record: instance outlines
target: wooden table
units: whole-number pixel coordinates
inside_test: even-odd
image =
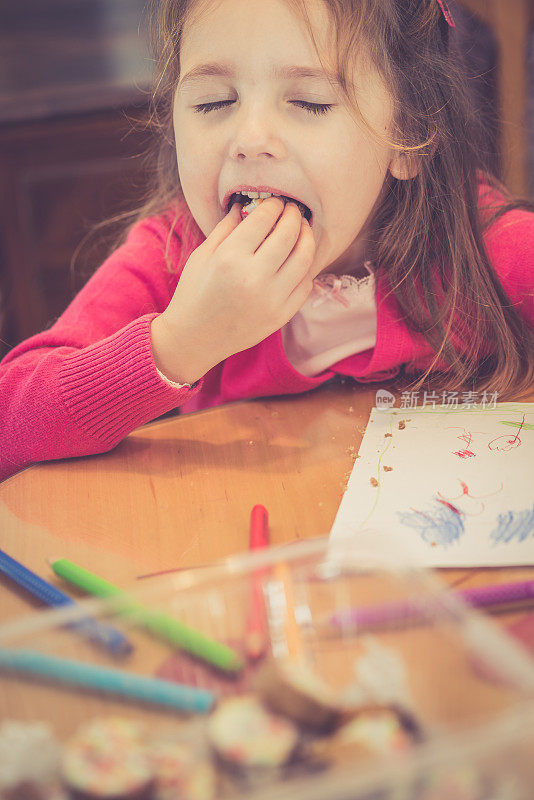
[[[357,453],[375,397],[375,388],[329,385],[306,395],[241,402],[190,415],[162,419],[137,430],[109,454],[37,465],[0,484],[0,521],[2,548],[42,575],[47,575],[46,558],[64,555],[124,587],[152,585],[156,579],[139,579],[148,573],[205,564],[247,549],[250,510],[255,503],[263,503],[269,511],[272,544],[323,536],[330,530]],[[0,715],[39,717],[57,700],[57,693],[15,681],[0,681]],[[441,573],[448,583],[465,586],[534,576],[534,569],[448,570]],[[0,621],[13,621],[25,616],[33,603],[4,579],[0,583]],[[436,671],[454,675],[457,669],[452,653],[434,654],[422,638],[413,652],[437,659]],[[473,687],[461,685],[447,689],[450,695],[438,712],[454,716],[465,706],[465,691],[473,693]],[[75,717],[86,718],[84,699],[69,696],[63,705],[65,730]],[[507,699],[499,690],[481,689],[481,709],[495,709]],[[109,713],[110,705],[92,704],[92,712]],[[163,650],[149,650],[153,664],[163,657]],[[512,621],[518,614],[499,615],[499,621]],[[117,703],[110,707],[124,714],[124,707]]]
[[[247,549],[249,516],[253,504],[263,503],[269,511],[272,544],[325,535],[329,532],[357,454],[377,389],[332,384],[304,395],[234,403],[195,414],[165,418],[136,430],[111,452],[98,456],[45,463],[30,468],[0,484],[0,527],[5,548],[36,571],[51,554],[83,557],[89,568],[101,565],[104,552],[119,582],[132,582],[140,575],[176,567],[182,568],[209,563]],[[494,570],[448,570],[442,574],[451,582],[463,577],[465,584],[483,583]],[[501,569],[498,574],[533,574],[531,569]],[[9,616],[5,605],[2,617]]]
[[[0,484],[0,525],[5,548],[35,570],[52,554],[84,554],[89,567],[100,564],[103,551],[113,561],[118,581],[133,580],[138,575],[172,567],[187,567],[211,562],[247,548],[250,509],[259,502],[269,510],[271,542],[276,543],[324,535],[329,531],[355,459],[376,391],[337,385],[301,396],[235,403],[199,413],[155,421],[132,433],[112,452],[99,456],[36,465]]]

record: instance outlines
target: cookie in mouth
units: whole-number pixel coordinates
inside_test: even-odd
[[[272,196],[279,197],[283,200],[284,204],[291,201],[296,204],[303,216],[310,222],[312,216],[311,211],[306,205],[295,199],[282,195],[275,195],[268,192],[252,192],[234,193],[230,196],[228,204],[228,212],[236,201],[241,205],[241,215],[243,219],[249,214],[265,199]]]

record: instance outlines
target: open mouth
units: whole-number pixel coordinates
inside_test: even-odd
[[[227,213],[235,202],[241,205],[242,216],[246,216],[258,205],[266,198],[272,196],[278,197],[283,200],[284,204],[288,202],[292,202],[296,204],[302,215],[306,218],[308,222],[311,222],[312,214],[311,210],[303,203],[293,198],[282,195],[276,195],[265,192],[251,192],[247,193],[234,193],[230,196],[227,207]]]

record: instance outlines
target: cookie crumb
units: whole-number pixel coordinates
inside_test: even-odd
[[[390,466],[388,466],[384,465],[383,468],[385,472],[389,472],[393,470],[394,469]]]
[[[406,425],[406,424],[404,420],[400,420],[402,421],[399,421],[398,426],[399,430],[401,430],[405,429]]]
[[[378,486],[378,482],[376,478],[375,477],[371,477],[370,479],[370,483],[373,487],[377,487]]]
[[[390,433],[385,433],[384,436],[384,438],[391,438],[392,436],[392,434]],[[399,424],[400,426],[400,423]]]

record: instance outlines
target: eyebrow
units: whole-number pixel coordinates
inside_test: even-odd
[[[333,86],[339,86],[339,80],[333,75],[327,74],[323,69],[305,66],[285,65],[283,66],[273,66],[270,72],[271,77],[289,80],[294,79],[317,79],[329,81]],[[235,77],[235,70],[231,65],[214,62],[197,65],[186,73],[180,80],[178,86],[179,91],[187,84],[200,80],[205,77],[216,77],[231,78]]]

